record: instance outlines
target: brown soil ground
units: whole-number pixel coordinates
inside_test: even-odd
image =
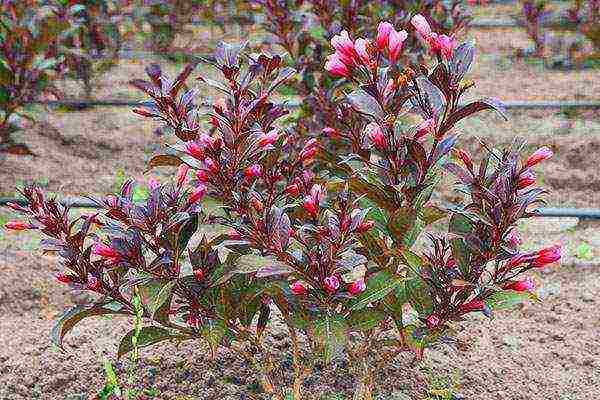
[[[458,385],[458,392],[470,400],[583,400],[600,398],[600,320],[597,303],[600,290],[600,230],[598,225],[575,225],[576,220],[532,220],[523,225],[528,248],[559,242],[565,244],[567,256],[563,266],[546,269],[536,276],[543,304],[527,305],[516,311],[501,314],[491,321],[474,319],[462,324],[458,349],[440,349],[429,352],[415,377],[407,359],[399,359],[377,377],[386,399],[431,399],[429,388]],[[40,237],[29,234],[17,237],[0,232],[0,400],[42,399],[85,399],[99,390],[103,385],[102,358],[113,358],[119,338],[132,327],[130,321],[95,318],[76,327],[66,341],[66,354],[52,348],[48,339],[52,318],[71,304],[86,301],[81,295],[68,292],[51,282],[56,260],[34,251]],[[14,187],[25,182],[37,182],[48,190],[63,194],[106,193],[114,188],[118,169],[142,182],[154,175],[168,172],[154,171],[149,175],[143,175],[148,158],[159,149],[164,138],[157,136],[154,124],[139,120],[126,109],[98,108],[74,112],[39,112],[37,124],[31,124],[17,136],[30,145],[37,157],[8,156],[0,162],[0,196],[14,194]],[[589,111],[569,114],[552,111],[513,112],[508,123],[488,113],[458,127],[463,133],[462,143],[476,155],[480,149],[475,136],[492,145],[507,144],[515,137],[525,137],[533,148],[549,143],[557,155],[539,168],[540,179],[551,191],[547,202],[554,206],[600,207],[600,114]],[[496,30],[470,32],[477,40],[481,56],[471,76],[477,83],[476,94],[514,100],[561,99],[598,99],[600,87],[597,70],[555,72],[515,59],[507,59],[515,47],[524,47],[527,39],[517,31]],[[238,399],[257,394],[257,384],[245,366],[224,352],[211,361],[201,344],[185,344],[177,349],[167,345],[142,351],[142,360],[135,377],[139,387],[156,389],[158,399]],[[124,62],[103,78],[96,92],[96,98],[139,98],[126,84],[129,79],[143,75],[143,63]],[[334,368],[312,374],[307,383],[311,395],[346,394],[352,384],[341,359]],[[286,354],[288,347],[285,337],[276,331],[270,339]],[[117,365],[120,378],[125,382],[127,362],[123,359]],[[0,222],[11,216],[0,210]],[[176,65],[167,65],[168,71],[176,71]]]

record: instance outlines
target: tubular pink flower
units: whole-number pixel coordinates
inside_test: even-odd
[[[535,283],[531,277],[527,277],[526,279],[518,281],[513,281],[509,282],[503,286],[504,289],[517,291],[520,292],[526,291],[529,292],[535,289]]]
[[[178,169],[176,176],[176,180],[177,186],[181,186],[185,183],[190,167],[186,164],[181,164]]]
[[[361,278],[349,284],[347,289],[350,294],[352,295],[356,295],[366,290],[366,286],[365,282],[363,278]]]
[[[508,233],[505,238],[505,241],[512,247],[517,247],[522,244],[522,239],[517,229],[518,228],[513,227]]]
[[[100,280],[97,278],[92,276],[88,278],[87,285],[87,289],[94,291],[96,291],[100,290],[102,286]]]
[[[436,43],[435,48],[441,53],[443,60],[448,60],[452,58],[453,52],[457,42],[453,38],[446,35],[439,35],[436,39]]]
[[[299,155],[301,160],[305,162],[307,162],[313,159],[313,158],[316,154],[318,150],[318,144],[317,140],[313,138],[313,139],[308,140]]]
[[[299,281],[294,281],[290,286],[291,292],[295,295],[299,296],[308,294],[309,290],[308,289],[303,283]]]
[[[536,268],[540,268],[552,263],[556,262],[560,260],[562,255],[562,245],[555,245],[540,250],[535,254],[531,265]]]
[[[327,277],[326,277],[323,282],[325,290],[329,292],[330,293],[335,293],[338,289],[340,285],[339,279],[334,275],[331,276]]]
[[[30,229],[33,227],[28,223],[21,221],[10,221],[5,224],[5,229],[10,230],[18,231]]]
[[[67,284],[71,282],[72,281],[71,277],[62,272],[59,272],[55,274],[55,279],[60,283]]]
[[[389,35],[389,40],[388,49],[389,59],[393,64],[398,60],[400,53],[401,55],[402,47],[404,42],[407,38],[407,32],[403,30],[399,32],[392,30]]]
[[[310,196],[306,196],[303,201],[303,207],[307,213],[308,213],[314,218],[317,216],[319,207],[318,203],[316,202],[314,198]]]
[[[188,202],[189,205],[194,204],[201,200],[205,195],[207,191],[207,187],[204,184],[200,183],[199,185],[195,187],[190,196]]]
[[[267,133],[264,133],[258,137],[257,144],[260,147],[266,147],[273,144],[278,139],[279,135],[278,130],[274,129]]]
[[[437,315],[433,314],[430,314],[425,320],[425,322],[428,328],[431,329],[435,328],[439,325],[440,321],[440,319]]]
[[[362,38],[358,38],[355,43],[355,50],[361,62],[370,69],[374,64],[374,62],[369,54],[367,49],[369,45],[369,40]]]
[[[527,169],[520,174],[518,179],[517,182],[517,188],[519,189],[523,189],[535,184],[536,182],[536,175],[531,170]]]
[[[530,155],[525,164],[527,168],[530,168],[542,161],[550,158],[554,155],[551,149],[545,146],[543,146]]]
[[[255,164],[248,167],[244,170],[244,176],[249,179],[254,179],[260,177],[262,174],[262,168],[259,164]]]
[[[469,302],[464,304],[460,306],[460,310],[462,314],[465,314],[471,312],[477,311],[481,311],[485,308],[485,304],[482,300],[474,299]]]
[[[342,30],[339,35],[335,35],[331,40],[331,44],[338,54],[342,55],[345,61],[352,61],[356,57],[356,53],[354,43],[350,38],[348,32],[344,30]],[[353,64],[348,64],[351,66]]]
[[[334,54],[328,56],[324,67],[326,71],[335,76],[342,77],[346,77],[346,78],[350,76],[350,71],[344,62],[342,62],[338,54],[334,52]]]
[[[418,125],[414,137],[415,140],[420,140],[424,138],[425,136],[434,132],[436,128],[436,124],[435,119],[431,118],[429,118]]]
[[[377,35],[376,40],[377,46],[380,51],[386,48],[388,44],[390,32],[394,29],[392,24],[386,21],[383,21],[379,23],[377,30]]]
[[[160,183],[157,179],[153,178],[150,178],[148,182],[148,187],[151,191],[156,189],[160,187]]]
[[[200,145],[193,141],[189,141],[185,143],[184,147],[185,149],[185,153],[194,158],[199,160],[203,160],[205,157],[203,149]]]
[[[356,228],[356,232],[360,233],[364,233],[370,230],[374,227],[374,223],[375,224],[373,220],[368,220],[363,222]]]
[[[193,271],[194,278],[199,282],[203,280],[205,275],[202,269],[197,269]]]
[[[386,149],[386,138],[381,127],[375,123],[370,123],[366,128],[368,132],[368,136],[370,140],[373,144],[378,150],[383,151]]]
[[[432,31],[430,26],[425,17],[419,14],[416,15],[411,18],[411,23],[415,28],[419,34],[425,38],[429,37],[431,35]]]
[[[199,169],[201,170],[197,170],[195,174],[195,177],[199,182],[204,183],[208,182],[209,178],[207,173],[205,170]]]
[[[116,260],[120,258],[120,256],[118,252],[117,252],[111,247],[105,244],[101,243],[97,243],[93,245],[92,250],[92,254],[97,255],[103,258],[111,259]]]

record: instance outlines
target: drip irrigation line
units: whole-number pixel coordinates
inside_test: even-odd
[[[600,219],[600,209],[584,208],[563,208],[550,207],[546,208],[539,208],[537,215],[544,217],[570,218],[587,219]],[[96,203],[86,198],[78,197],[69,197],[60,201],[61,204],[68,205],[73,208],[80,208],[97,209],[102,208]],[[0,199],[0,206],[4,206],[8,203],[15,203],[22,206],[26,206],[28,202],[21,198],[12,198],[4,197]]]
[[[506,109],[523,109],[527,110],[542,109],[570,109],[574,108],[585,109],[600,109],[600,101],[507,101],[503,103]],[[77,108],[102,106],[109,107],[133,107],[142,106],[146,100],[112,100],[43,100],[33,101],[32,104],[38,104],[52,106],[68,106]],[[285,101],[284,105],[291,108],[296,108],[300,106],[300,103],[293,101]]]

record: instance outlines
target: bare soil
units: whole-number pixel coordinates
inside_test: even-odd
[[[493,321],[474,319],[461,324],[457,349],[444,348],[430,351],[415,377],[409,359],[400,358],[377,377],[386,399],[433,399],[432,387],[458,385],[458,392],[470,400],[583,400],[600,398],[600,318],[598,310],[600,287],[600,230],[598,224],[576,225],[576,220],[541,220],[527,222],[522,227],[530,249],[558,242],[565,244],[567,256],[563,266],[548,268],[535,276],[543,303],[526,305],[515,311],[497,315]],[[127,379],[127,361],[114,359],[118,339],[132,327],[128,320],[91,319],[77,326],[66,340],[66,354],[52,347],[48,338],[53,318],[67,306],[87,301],[83,295],[67,291],[51,282],[56,260],[33,250],[40,240],[34,233],[17,237],[0,232],[0,400],[43,399],[87,399],[103,386],[102,358],[114,360],[122,382]],[[141,120],[122,108],[97,108],[81,111],[39,113],[36,124],[28,124],[17,136],[29,145],[37,157],[8,156],[0,162],[0,196],[13,195],[15,186],[34,181],[51,191],[71,195],[109,193],[119,179],[117,169],[141,182],[169,171],[155,171],[144,175],[148,158],[160,148],[164,139],[157,134],[156,125]],[[509,123],[487,113],[458,127],[463,145],[477,155],[482,152],[477,137],[491,145],[509,144],[514,137],[527,138],[531,150],[548,143],[555,151],[555,157],[538,168],[540,180],[552,191],[547,198],[551,206],[600,207],[600,115],[596,112],[529,111],[512,113]],[[471,76],[477,83],[475,94],[514,100],[598,99],[600,87],[597,70],[554,72],[518,59],[507,59],[515,47],[527,45],[523,34],[512,30],[472,31],[482,55]],[[156,399],[237,399],[260,395],[258,386],[247,367],[224,352],[212,361],[202,344],[186,343],[177,348],[168,344],[145,350],[134,378],[138,387],[156,389]],[[127,85],[129,78],[142,76],[144,63],[124,61],[101,80],[95,95],[99,98],[139,98]],[[341,359],[331,368],[315,372],[306,383],[311,395],[348,394],[352,384]],[[269,339],[282,349],[282,380],[290,375],[285,363],[289,346],[284,335],[276,330]],[[0,211],[0,222],[12,217],[4,211]],[[173,73],[178,67],[162,62]]]

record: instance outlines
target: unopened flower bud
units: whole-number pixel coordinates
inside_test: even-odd
[[[204,183],[208,182],[209,178],[207,173],[206,170],[204,170],[200,169],[196,171],[195,176],[195,177],[199,182]]]
[[[271,145],[276,142],[279,136],[279,135],[276,129],[274,129],[270,131],[270,132],[262,134],[258,137],[257,141],[257,145],[260,147],[266,147]]]
[[[295,295],[299,296],[308,294],[309,290],[308,289],[303,283],[299,281],[294,281],[290,286],[291,292]]]
[[[485,303],[481,300],[475,299],[469,302],[464,304],[460,306],[460,310],[462,314],[465,314],[470,312],[479,311],[483,311],[485,307]]]
[[[262,174],[262,168],[259,164],[255,164],[248,167],[244,170],[244,176],[249,179],[254,179],[260,177]]]
[[[562,255],[562,246],[558,245],[554,245],[540,250],[533,256],[532,267],[540,268],[552,263],[556,262],[560,260]]]
[[[365,282],[363,278],[361,278],[349,284],[347,289],[350,294],[352,295],[356,295],[366,290],[366,286]]]
[[[390,32],[394,29],[393,25],[386,21],[383,21],[378,24],[376,40],[377,46],[380,51],[386,48],[388,44]]]
[[[31,229],[32,225],[28,223],[21,221],[10,221],[5,224],[5,229],[17,231]]]
[[[518,178],[517,183],[517,188],[520,189],[524,189],[535,184],[536,182],[536,175],[531,170],[527,169],[521,173]]]
[[[529,292],[535,289],[535,283],[531,277],[527,277],[526,279],[518,281],[513,281],[506,283],[503,287],[504,289],[518,291],[518,292],[522,292],[526,291]]]
[[[205,275],[202,269],[197,269],[193,271],[194,278],[199,282],[203,280]]]
[[[333,276],[326,277],[323,282],[325,290],[329,292],[330,293],[335,293],[338,289],[340,285],[339,280],[335,275],[331,275]]]
[[[548,159],[552,157],[553,153],[551,149],[545,146],[544,146],[535,151],[534,153],[530,155],[525,164],[527,168],[530,168],[542,161]]]
[[[207,188],[204,184],[200,183],[195,187],[190,196],[188,200],[188,205],[194,204],[201,200],[207,192]]]
[[[200,160],[204,160],[205,156],[203,149],[200,145],[193,141],[189,141],[184,144],[185,153],[190,156],[194,158]]]

